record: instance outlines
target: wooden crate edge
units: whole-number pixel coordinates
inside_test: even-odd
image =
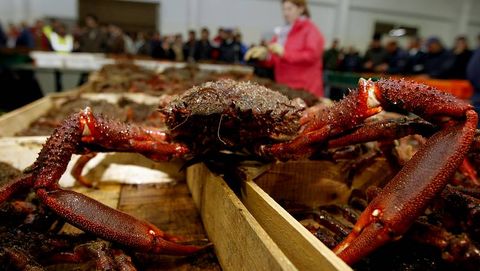
[[[246,181],[242,193],[242,200],[246,207],[260,224],[295,265],[300,270],[312,270],[316,269],[325,270],[332,270],[351,271],[352,269],[316,238],[284,209],[272,198],[257,185],[252,181]]]
[[[214,244],[218,259],[221,265],[224,270],[297,270],[293,264],[280,249],[264,230],[225,182],[222,178],[213,174],[202,164],[198,164],[187,168],[187,183],[189,187],[195,203],[200,211],[205,229],[210,239]]]

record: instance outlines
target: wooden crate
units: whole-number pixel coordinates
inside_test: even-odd
[[[103,100],[112,103],[117,103],[121,98],[126,98],[135,102],[153,105],[151,104],[157,105],[160,101],[160,97],[150,95],[142,93],[81,93],[81,95],[77,89],[65,92],[48,95],[36,101],[10,112],[0,116],[0,137],[12,137],[17,133],[29,127],[31,123],[41,116],[45,114],[52,108],[61,104],[70,98],[84,98],[92,100]]]
[[[215,175],[208,170],[204,164],[198,164],[187,168],[187,182],[192,194],[193,199],[198,207],[206,230],[210,239],[215,244],[215,249],[221,265],[226,270],[297,270],[297,269],[250,213],[221,177]]]
[[[29,127],[32,122],[39,117],[47,113],[56,103],[61,101],[68,97],[76,95],[79,92],[76,90],[65,91],[65,92],[50,94],[44,97],[22,107],[0,116],[0,137],[6,137],[13,136],[17,133]]]
[[[355,176],[351,186],[344,183],[347,173],[344,163],[334,163],[327,161],[294,161],[261,166],[242,166],[241,169],[244,173],[246,179],[242,186],[241,193],[241,199],[249,211],[299,270],[351,270],[351,268],[347,265],[322,243],[283,208],[278,202],[292,202],[311,207],[317,207],[322,204],[329,203],[345,203],[348,199],[349,192],[352,187],[359,187],[364,185],[364,180],[375,180],[382,183],[391,173],[385,160],[379,159],[366,170]]]
[[[180,225],[172,226],[171,220],[190,220],[193,212],[197,212],[202,219],[203,227],[208,238],[214,244],[214,251],[223,270],[297,270],[295,266],[254,218],[234,193],[221,178],[213,175],[201,164],[188,168],[186,176],[184,172],[179,172],[183,162],[155,163],[137,154],[114,153],[108,155],[92,165],[87,176],[103,179],[107,183],[101,183],[98,189],[90,189],[77,186],[70,189],[83,193],[106,204],[150,221],[171,234],[185,235]],[[7,162],[18,168],[23,169],[34,161],[46,137],[17,137],[13,138],[0,138],[0,161]],[[174,190],[183,193],[177,197],[163,193],[150,184],[134,184],[139,176],[152,174],[152,167],[158,174],[159,170],[164,175],[154,175],[153,178],[160,178],[159,183],[169,183],[173,185],[183,179],[187,179],[189,189],[179,187]],[[105,178],[108,166],[113,161],[120,161],[128,166],[134,165],[144,167],[144,171],[133,174],[128,174],[132,169],[127,167],[123,169],[117,166],[112,174]],[[68,172],[77,157],[75,154],[68,166],[66,173],[62,176],[63,184],[71,184],[72,178]],[[190,237],[202,237],[198,226],[186,226]],[[65,228],[66,232],[77,232],[76,228]],[[198,211],[190,210],[192,205],[197,207]],[[170,210],[169,206],[177,206],[176,210]],[[184,193],[189,191],[191,195],[187,198]],[[185,200],[190,200],[193,204],[186,204]],[[177,204],[183,204],[188,207],[178,207]]]

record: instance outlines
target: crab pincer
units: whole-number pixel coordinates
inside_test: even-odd
[[[472,106],[450,95],[443,93],[424,85],[402,80],[382,80],[374,84],[376,96],[383,107],[399,106],[422,117],[442,127],[442,129],[429,138],[424,145],[389,183],[381,191],[367,207],[360,217],[351,233],[333,250],[348,264],[354,263],[384,244],[401,237],[409,228],[418,216],[424,212],[431,200],[443,190],[463,161],[472,143],[477,125],[478,117]]]

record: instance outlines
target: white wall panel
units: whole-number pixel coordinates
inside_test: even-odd
[[[321,5],[312,5],[311,10],[312,19],[316,24],[325,37],[325,46],[327,49],[330,45],[333,39],[338,37],[335,32],[337,27],[335,27],[336,21],[337,11],[335,6]]]
[[[451,43],[455,35],[454,31],[455,25],[448,21],[433,20],[404,16],[400,15],[384,14],[371,11],[367,11],[363,10],[359,11],[350,11],[347,35],[347,37],[345,41],[346,45],[352,45],[361,50],[365,50],[374,33],[374,26],[376,21],[397,23],[409,26],[418,27],[419,35],[426,38],[433,35],[437,36],[444,41],[447,45]]]

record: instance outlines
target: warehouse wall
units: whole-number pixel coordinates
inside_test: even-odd
[[[470,0],[453,1],[449,0],[404,0],[400,1],[390,0],[310,0],[312,17],[326,37],[328,45],[333,38],[339,37],[344,45],[353,45],[362,50],[366,47],[373,33],[373,28],[375,21],[383,21],[418,27],[421,36],[439,35],[449,46],[457,34],[467,34],[470,38],[473,46],[476,35],[480,32],[480,1]],[[263,36],[267,36],[274,27],[283,23],[281,13],[279,0],[146,0],[143,2],[157,2],[161,4],[159,20],[160,30],[164,33],[186,32],[187,28],[199,28],[205,25],[215,31],[220,26],[241,28],[247,43],[257,42]],[[0,19],[4,24],[11,21],[18,22],[23,20],[32,21],[36,18],[53,16],[70,19],[76,19],[77,13],[77,0],[0,0]]]

